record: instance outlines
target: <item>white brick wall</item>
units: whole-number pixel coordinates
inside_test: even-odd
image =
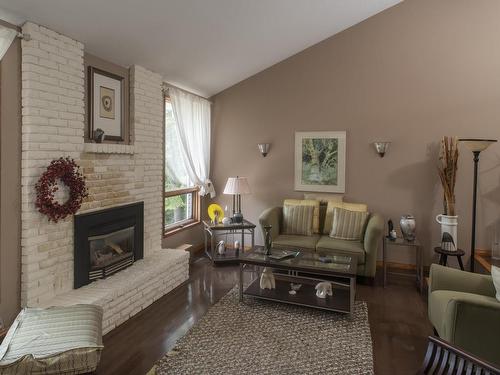
[[[23,28],[23,32],[31,34],[31,41],[22,40],[22,217],[22,305],[34,305],[51,300],[58,294],[72,289],[73,271],[73,237],[72,218],[68,218],[56,224],[49,223],[47,219],[38,213],[34,204],[35,198],[34,185],[51,160],[67,155],[78,160],[83,149],[84,111],[84,82],[83,45],[48,29],[28,22]]]
[[[132,131],[135,149],[136,196],[140,196],[144,201],[145,213],[144,217],[145,235],[145,250],[161,248],[162,222],[163,160],[163,122],[164,112],[161,76],[138,66],[133,66],[130,73],[131,81],[130,87],[131,93],[131,121],[134,125]]]
[[[33,23],[25,23],[22,31],[31,35],[31,41],[22,40],[22,276],[22,306],[37,306],[50,304],[58,296],[71,294],[73,287],[73,218],[67,218],[57,223],[50,222],[36,210],[34,185],[51,160],[68,156],[73,158],[81,165],[91,193],[79,212],[137,201],[144,201],[145,237],[144,251],[146,259],[151,252],[161,248],[163,161],[163,98],[161,89],[162,77],[139,66],[131,67],[130,82],[131,125],[133,145],[127,146],[84,145],[84,44]],[[175,286],[186,279],[186,274],[179,278],[173,278]]]

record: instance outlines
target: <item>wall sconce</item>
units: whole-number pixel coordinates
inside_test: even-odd
[[[373,142],[373,144],[377,153],[378,153],[380,157],[384,157],[384,156],[388,149],[391,142],[385,142],[375,141],[377,142]]]
[[[258,146],[258,148],[263,157],[266,157],[269,151],[270,145],[269,143],[259,143]]]

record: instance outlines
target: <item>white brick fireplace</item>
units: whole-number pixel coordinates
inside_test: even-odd
[[[171,266],[169,280],[164,280],[166,273],[158,270],[163,276],[157,279],[153,292],[147,288],[128,295],[127,299],[142,299],[127,314],[131,315],[188,278],[188,255],[177,250],[161,250],[163,161],[163,122],[162,77],[137,65],[130,69],[130,118],[132,139],[129,145],[84,144],[85,109],[84,104],[84,44],[33,23],[26,23],[22,32],[30,34],[31,40],[22,42],[22,287],[22,306],[45,306],[61,300],[76,302],[75,296],[82,296],[82,292],[73,291],[73,217],[52,224],[36,210],[34,185],[51,160],[68,156],[75,159],[86,177],[90,195],[79,212],[84,212],[139,201],[144,201],[144,259],[140,273],[145,271],[144,266],[149,264],[154,268],[148,257],[163,257],[163,267]],[[82,289],[91,294],[92,283]],[[109,305],[118,306],[120,301],[108,301]],[[125,319],[122,315],[113,326]]]

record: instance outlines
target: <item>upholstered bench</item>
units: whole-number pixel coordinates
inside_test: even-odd
[[[21,311],[10,328],[0,347],[0,374],[81,374],[95,371],[100,359],[102,348],[102,308],[94,305],[75,305],[66,307],[36,308],[26,308]]]

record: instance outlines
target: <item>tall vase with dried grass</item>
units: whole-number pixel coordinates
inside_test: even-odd
[[[456,216],[455,205],[455,189],[459,154],[457,145],[458,139],[455,137],[450,137],[444,136],[441,141],[439,160],[438,172],[443,189],[444,200],[443,198],[444,214],[437,215],[436,220],[441,226],[441,238],[443,238],[444,233],[449,233],[453,239],[453,244],[452,249],[457,249],[457,236],[458,216]]]

